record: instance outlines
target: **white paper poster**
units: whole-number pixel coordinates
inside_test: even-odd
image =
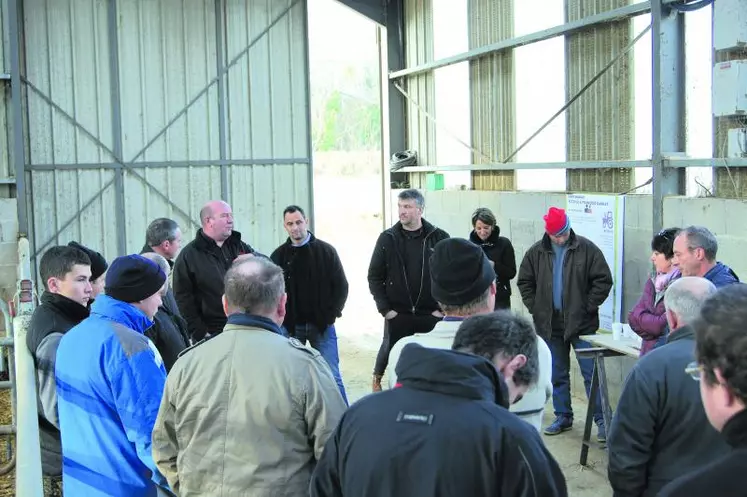
[[[566,210],[570,220],[571,226],[575,233],[589,239],[601,249],[612,273],[613,279],[613,286],[610,294],[599,310],[600,324],[600,330],[612,331],[612,323],[621,321],[620,316],[622,304],[623,284],[623,244],[625,201],[625,196],[572,194],[567,196],[567,203]]]

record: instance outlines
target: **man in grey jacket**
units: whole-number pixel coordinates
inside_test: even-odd
[[[55,363],[58,345],[63,335],[89,315],[88,304],[92,297],[91,260],[83,250],[73,246],[54,246],[43,255],[39,264],[40,276],[46,289],[40,299],[40,304],[33,313],[26,338],[26,344],[33,358],[37,375],[37,391],[39,411],[38,417],[45,491],[46,495],[61,495],[62,453],[57,406],[57,396],[55,382]]]
[[[319,353],[294,339],[285,338],[280,327],[284,319],[287,298],[282,270],[265,257],[248,257],[235,262],[226,274],[223,304],[228,323],[221,333],[185,351],[169,373],[153,436],[153,458],[176,494],[182,497],[210,495],[251,495],[255,497],[307,496],[311,474],[327,440],[341,418],[346,407],[329,367]]]

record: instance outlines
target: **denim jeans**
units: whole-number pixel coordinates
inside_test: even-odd
[[[579,337],[574,337],[570,342],[561,337],[553,336],[549,341],[552,359],[553,408],[556,416],[567,416],[573,419],[570,388],[570,350],[571,346],[576,350],[591,348],[593,346]],[[587,399],[590,394],[591,382],[594,365],[593,359],[576,357],[583,377]],[[596,424],[604,423],[601,404],[601,396],[598,392],[595,402],[594,420]]]
[[[305,344],[308,342],[310,346],[318,351],[328,364],[345,403],[348,404],[345,388],[342,380],[339,365],[339,356],[336,331],[334,325],[330,325],[327,329],[320,333],[319,329],[314,324],[305,324],[301,325],[296,325],[294,329],[286,330],[290,336],[295,338]]]

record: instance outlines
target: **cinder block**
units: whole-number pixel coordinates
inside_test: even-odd
[[[16,265],[18,261],[18,247],[17,243],[13,242],[0,242],[0,264]]]
[[[534,243],[537,241],[533,222],[521,219],[513,219],[510,221],[511,239],[514,246],[522,246],[526,250]],[[521,260],[524,254],[523,250],[520,254],[517,250],[517,260]]]
[[[7,220],[17,221],[17,200],[15,199],[2,198],[0,201],[0,221],[9,221]]]
[[[681,227],[692,225],[697,225],[704,226],[717,235],[722,235],[726,233],[727,229],[726,227],[728,219],[738,219],[739,210],[746,213],[744,209],[737,208],[738,201],[731,201],[726,199],[706,198],[692,198],[684,199],[680,198],[679,206],[682,213],[682,222]]]
[[[16,219],[9,220],[0,220],[0,243],[5,242],[11,242],[15,243],[17,241],[18,231],[18,224]]]

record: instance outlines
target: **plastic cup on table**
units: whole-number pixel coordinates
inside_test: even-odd
[[[623,328],[623,324],[621,323],[613,323],[612,326],[612,330],[613,340],[618,341],[622,339]]]

